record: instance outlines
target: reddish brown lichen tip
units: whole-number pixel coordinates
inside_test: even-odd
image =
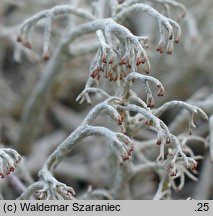
[[[160,97],[164,96],[164,91],[165,93],[164,88],[160,87],[160,88],[157,95]]]
[[[156,107],[155,106],[155,104],[154,100],[150,100],[149,102],[148,100],[147,107],[152,108]]]
[[[50,54],[47,50],[45,53],[44,51],[42,58],[43,56],[43,60],[48,60],[50,58]]]
[[[26,48],[31,49],[32,49],[32,44],[29,42],[24,42],[23,44]]]
[[[173,51],[169,50],[168,49],[167,54],[171,55],[173,53],[171,52]]]
[[[176,44],[180,42],[180,39],[178,37],[175,41]]]
[[[159,139],[158,139],[156,143],[158,145],[160,145],[162,141]]]
[[[176,176],[176,172],[173,172],[169,175],[173,176]]]
[[[17,42],[22,42],[22,40],[21,36],[18,35],[16,39]]]

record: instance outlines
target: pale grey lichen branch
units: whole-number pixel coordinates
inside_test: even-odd
[[[113,106],[114,104],[121,103],[120,99],[115,97],[111,97],[103,102],[95,106],[88,114],[84,120],[79,127],[68,136],[57,148],[48,158],[43,167],[39,173],[40,180],[39,187],[40,187],[42,181],[43,185],[41,189],[37,190],[37,194],[39,195],[39,199],[73,199],[75,194],[74,189],[56,180],[53,176],[54,170],[59,163],[63,160],[65,156],[69,154],[74,147],[76,146],[78,141],[86,137],[94,135],[100,135],[105,137],[110,143],[112,148],[117,155],[121,163],[124,161],[128,160],[132,153],[133,149],[133,144],[130,138],[123,134],[118,132],[114,132],[104,127],[100,126],[92,126],[90,125],[101,111],[105,111],[116,121],[118,125],[122,125],[122,120],[120,115],[117,110]],[[35,191],[31,185],[27,192],[23,192],[29,196],[34,194],[34,190]],[[26,195],[22,195],[21,197],[26,197]],[[32,192],[28,193],[30,189]],[[34,185],[37,186],[37,184]]]
[[[86,98],[88,104],[91,104],[92,103],[90,99],[88,99],[88,94],[93,93],[97,94],[98,93],[103,96],[103,97],[108,98],[111,96],[103,90],[103,89],[91,87],[86,88],[85,86],[85,89],[80,93],[76,99],[77,102],[79,102],[79,104],[83,103]]]
[[[123,134],[118,132],[114,132],[104,127],[96,126],[88,126],[89,132],[92,135],[101,135],[107,138],[107,139],[111,145],[113,150],[114,150],[117,155],[119,159],[120,163],[122,163],[130,158],[131,155],[133,150],[133,144],[130,138],[127,136]]]
[[[185,102],[179,101],[174,100],[174,101],[167,102],[165,103],[154,112],[154,114],[158,117],[164,112],[169,109],[175,107],[180,107],[185,109],[189,111],[190,112],[189,125],[189,132],[191,133],[192,128],[195,128],[196,126],[194,122],[194,115],[199,114],[200,114],[203,119],[206,120],[208,119],[208,117],[202,109],[196,106],[190,105],[190,104]]]
[[[139,97],[138,96],[135,92],[130,89],[129,91],[129,95],[128,99],[130,103],[132,102],[140,105],[144,108],[147,109],[147,104]]]
[[[159,183],[158,188],[153,198],[153,200],[160,200],[164,198],[162,197],[165,197],[169,192],[170,194],[169,186],[167,186],[168,184],[168,177],[166,175],[162,175],[161,178],[160,182]]]
[[[2,148],[4,149],[0,149],[0,177],[3,178],[10,174],[12,172],[14,172],[17,165],[20,162],[21,158],[20,154],[15,150],[10,148]]]
[[[100,47],[102,54],[101,53],[102,57],[102,61],[108,63],[113,63],[113,60],[114,62],[116,57],[117,57],[115,52],[113,50],[111,46],[109,46],[113,44],[108,45],[106,42],[103,32],[101,30],[97,30],[96,33],[100,46]]]
[[[119,22],[120,22],[127,16],[136,11],[142,11],[146,12],[151,16],[157,20],[159,26],[160,32],[160,40],[159,42],[156,50],[162,53],[166,45],[166,50],[168,54],[172,54],[174,41],[177,43],[179,42],[181,35],[181,29],[179,25],[174,21],[166,17],[150,6],[146,4],[138,3],[139,4],[134,4],[129,7],[125,8],[119,12],[116,16],[115,20]],[[167,30],[168,34],[166,36],[164,29]],[[176,31],[176,36],[175,34]]]
[[[180,161],[180,162],[177,163],[176,168],[176,173],[173,177],[172,175],[171,184],[172,188],[178,192],[182,190],[185,184],[185,176],[186,176],[194,181],[198,181],[197,177],[192,174],[197,174],[197,171],[194,169],[191,170],[191,172],[187,169],[184,163]],[[177,179],[179,178],[180,183],[177,186],[176,179]]]
[[[102,20],[102,24],[96,32],[96,33],[100,46],[90,66],[90,76],[99,80],[102,74],[104,74],[106,78],[110,81],[114,81],[121,80],[127,75],[126,70],[127,72],[128,68],[132,71],[135,71],[137,66],[141,64],[145,64],[145,72],[149,73],[150,69],[150,65],[149,60],[143,46],[146,46],[147,41],[147,37],[142,37],[134,36],[128,29],[121,25],[117,23],[112,19],[109,18]],[[143,41],[142,45],[140,41]]]
[[[44,38],[43,53],[43,58],[48,60],[49,56],[49,42],[51,34],[52,26],[52,22],[55,17],[61,15],[73,14],[88,20],[94,20],[95,18],[91,13],[82,9],[75,7],[71,5],[61,5],[59,6],[54,6],[53,8],[42,11],[36,14],[23,22],[20,27],[19,34],[17,38],[17,42],[22,42],[27,48],[31,48],[32,47],[31,42],[31,36],[33,28],[37,23],[39,21],[42,19],[46,18],[47,19],[45,25],[46,25],[45,30]]]
[[[186,176],[194,181],[197,181],[197,177],[195,176],[197,173],[197,162],[195,161],[202,159],[202,157],[198,155],[194,155],[190,147],[186,145],[186,141],[193,141],[205,142],[205,139],[198,136],[193,135],[187,136],[183,135],[176,137],[171,134],[171,144],[175,144],[175,148],[169,148],[166,154],[164,151],[164,145],[161,151],[161,145],[160,148],[160,154],[157,160],[157,164],[153,167],[161,179],[163,178],[167,179],[165,182],[167,189],[162,190],[161,184],[160,182],[156,194],[161,195],[163,191],[172,188],[177,191],[181,191],[185,184],[185,176]],[[139,143],[137,140],[133,142],[137,145],[141,145],[144,149],[139,148],[138,150],[136,147],[135,151],[140,159],[141,151],[143,152],[146,148],[149,148],[155,144],[154,140],[148,140],[150,141]],[[143,167],[147,164],[150,164],[149,160],[142,158],[142,162],[146,164],[142,165],[138,165]],[[176,182],[177,178],[179,183]]]
[[[116,117],[118,117],[114,119],[120,120],[120,116],[116,109],[112,106],[112,103],[121,103],[121,99],[117,97],[111,97],[109,98],[105,101],[95,106],[88,114],[85,118],[83,122],[81,123],[84,124],[91,124],[95,118],[99,115],[100,112],[104,110],[108,110],[111,111],[112,114]]]
[[[181,191],[183,188],[185,184],[185,176],[186,176],[194,181],[198,181],[198,179],[195,175],[199,174],[198,173],[197,168],[197,162],[195,161],[202,159],[202,157],[200,156],[190,155],[190,157],[187,157],[189,163],[189,167],[187,167],[185,162],[179,159],[177,161],[176,159],[175,170],[173,166],[173,171],[171,174],[170,183],[171,181],[171,186],[177,191]],[[171,152],[175,152],[173,150],[169,149],[169,153],[168,153],[170,158],[173,157],[173,153]],[[178,179],[179,177],[179,184],[177,184],[176,179]],[[184,147],[184,153],[186,149]],[[182,145],[184,144],[182,143],[181,143]],[[172,168],[171,166],[170,168]]]
[[[205,111],[207,114],[211,114],[211,112],[213,109],[212,95],[211,94],[208,98],[206,94],[202,94],[202,92],[197,91],[199,92],[195,93],[195,98],[189,100],[188,102],[193,105],[198,107]],[[171,132],[178,131],[180,129],[181,125],[183,125],[188,115],[188,110],[183,110],[175,117],[174,121],[171,122],[169,126],[169,128]],[[202,99],[205,98],[204,100]],[[196,95],[197,94],[198,94],[197,96]],[[197,97],[198,96],[198,99]]]
[[[154,107],[154,99],[152,95],[152,93],[149,86],[147,82],[149,81],[155,84],[159,90],[157,94],[159,96],[163,96],[165,91],[163,86],[160,81],[155,78],[151,76],[143,75],[136,72],[132,72],[126,77],[123,89],[123,93],[122,97],[124,98],[128,96],[130,89],[132,81],[136,79],[136,80],[140,80],[141,82],[145,84],[145,88],[147,95],[147,106],[150,107]]]
[[[193,170],[197,168],[197,164],[196,160],[191,157],[186,156],[186,155],[183,151],[181,143],[176,136],[175,136],[171,134],[170,139],[171,137],[171,142],[174,143],[175,147],[174,149],[169,149],[169,151],[168,151],[170,155],[171,161],[170,159],[169,166],[169,171],[171,176],[176,176],[177,174],[177,164],[182,161],[183,162],[185,163],[185,167],[188,169],[189,167],[192,171]]]
[[[48,60],[50,55],[50,47],[49,49],[50,43],[50,39],[52,28],[52,24],[53,18],[51,13],[47,18],[46,21],[46,27],[44,31],[44,35],[43,50],[43,58],[44,60]]]
[[[178,18],[179,19],[183,18],[185,15],[187,10],[185,6],[182,4],[176,1],[172,0],[148,0],[147,3],[155,3],[159,4],[168,8],[168,6],[169,6],[180,9],[182,13],[181,14]],[[144,2],[143,0],[127,0],[125,1],[121,4],[117,6],[117,10],[119,11],[134,4]]]
[[[196,167],[197,169],[197,164],[196,160],[198,160],[202,158],[200,156],[196,156],[193,154],[190,155],[185,145],[185,141],[181,137],[180,141],[175,135],[170,134],[171,144],[175,146],[175,148],[169,148],[167,154],[164,153],[165,139],[160,145],[160,154],[158,158],[157,159],[157,163],[158,167],[154,165],[154,167],[161,178],[165,178],[168,180],[164,182],[166,183],[167,182],[168,187],[172,187],[176,190],[178,191],[182,190],[182,189],[185,184],[185,175],[186,175],[193,180],[196,181],[197,179],[193,174],[197,174]],[[157,194],[161,194],[162,191],[161,184],[159,184],[159,187],[156,193]],[[175,182],[176,178],[180,178],[180,184],[177,186]],[[146,160],[145,159],[145,163],[149,164],[151,162],[146,162]],[[188,154],[191,156],[186,156],[186,154]],[[193,138],[197,139],[197,136]],[[190,168],[191,172],[188,170]],[[159,171],[163,170],[163,172]]]
[[[36,182],[30,185],[25,192],[24,192],[16,199],[21,200],[26,200],[30,199],[31,196],[35,194],[36,194],[37,191],[42,189],[44,185],[44,182],[43,181],[39,181],[37,182]]]
[[[161,144],[162,140],[165,139],[169,139],[167,132],[161,126],[161,120],[155,116],[150,112],[147,110],[136,105],[130,104],[128,104],[123,106],[119,105],[118,104],[118,109],[122,111],[131,111],[142,114],[144,116],[147,118],[147,123],[145,123],[149,126],[150,124],[158,130],[156,130],[158,137],[157,144]]]
[[[185,151],[186,151],[187,143],[192,141],[196,142],[200,142],[203,143],[205,149],[206,148],[208,147],[208,143],[207,139],[197,135],[190,135],[186,136],[186,134],[182,134],[184,135],[179,135],[178,138],[181,142],[182,146],[183,146]],[[188,153],[190,156],[194,156],[194,153],[189,149],[191,148],[187,149]]]

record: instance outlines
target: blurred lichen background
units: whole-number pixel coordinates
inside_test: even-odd
[[[14,172],[4,178],[0,179],[0,191],[1,199],[16,199],[25,191],[27,187],[38,180],[38,172],[42,167],[48,157],[65,138],[80,125],[91,109],[103,99],[95,94],[91,96],[92,101],[91,105],[85,102],[80,104],[75,100],[85,87],[89,74],[90,64],[97,52],[98,42],[95,32],[81,36],[61,50],[62,39],[67,32],[87,21],[73,15],[60,16],[53,19],[48,57],[44,61],[43,50],[45,19],[40,20],[30,32],[31,36],[32,48],[30,49],[17,42],[20,25],[26,20],[39,12],[57,5],[75,5],[91,12],[96,9],[98,2],[105,4],[103,18],[108,17],[109,3],[114,1],[78,0],[64,0],[60,1],[52,0],[0,0],[0,139],[1,149],[8,148],[14,149],[20,154],[22,158]],[[173,181],[161,181],[161,171],[155,168],[142,166],[142,171],[126,179],[123,183],[123,189],[128,183],[128,188],[117,194],[108,193],[117,177],[119,170],[116,157],[103,137],[93,136],[83,139],[57,167],[55,171],[55,177],[61,182],[73,187],[79,199],[154,199],[213,199],[213,116],[213,63],[213,0],[198,0],[176,1],[185,5],[187,11],[186,15],[180,22],[177,20],[180,10],[172,7],[167,11],[167,5],[162,6],[160,1],[138,1],[137,2],[148,3],[163,14],[177,21],[181,27],[182,31],[180,42],[174,45],[174,50],[172,54],[155,52],[159,39],[159,32],[157,22],[146,13],[139,11],[133,13],[121,23],[135,35],[143,35],[148,36],[148,48],[146,52],[151,65],[150,75],[158,79],[163,85],[165,89],[164,97],[159,98],[154,95],[156,108],[168,101],[177,100],[185,101],[202,109],[210,119],[206,121],[199,117],[195,117],[196,127],[191,132],[195,139],[187,140],[188,155],[194,154],[198,164],[197,170],[192,173],[186,169]],[[159,154],[159,146],[148,142],[156,138],[155,133],[144,127],[133,136],[137,141],[132,158],[136,163],[150,161],[154,162]],[[162,113],[161,118],[173,134],[181,137],[188,133],[188,112],[177,107]],[[137,94],[145,101],[147,96],[142,89],[141,84],[137,80],[132,87]],[[97,118],[97,124],[105,123],[113,127],[115,123],[108,117],[101,115]],[[156,191],[162,190],[161,197],[156,196]],[[125,0],[116,2],[123,4]],[[54,73],[49,76],[54,67]],[[149,86],[154,89],[152,82]]]

